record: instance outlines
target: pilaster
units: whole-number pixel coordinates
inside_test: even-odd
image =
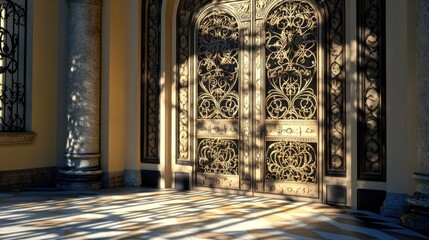
[[[417,101],[417,172],[412,175],[416,182],[416,192],[410,197],[407,200],[409,206],[407,211],[401,217],[402,225],[418,230],[429,232],[428,225],[429,227],[429,123],[429,61],[429,1],[425,0],[416,0],[416,52],[416,61],[417,89],[416,93]]]

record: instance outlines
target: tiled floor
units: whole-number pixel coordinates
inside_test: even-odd
[[[408,239],[429,239],[422,235],[402,227],[398,224],[398,220],[382,217],[373,213],[332,208],[322,204],[295,202],[274,199],[229,195],[198,191],[181,192],[170,190],[161,191],[138,188],[124,188],[120,189],[81,193],[48,191],[30,191],[7,193],[0,193],[0,239],[268,239]]]

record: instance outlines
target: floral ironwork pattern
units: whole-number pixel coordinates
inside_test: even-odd
[[[239,162],[238,147],[237,142],[233,140],[223,139],[201,139],[198,145],[198,149],[199,155],[197,161],[197,169],[198,173],[218,174],[231,175],[238,175],[238,168]]]
[[[197,80],[199,85],[198,94],[198,119],[237,119],[239,107],[238,84],[238,78],[239,66],[238,62],[239,48],[239,31],[237,22],[234,17],[223,11],[219,10],[214,10],[203,19],[198,26],[198,42],[197,53],[198,57],[197,76]]]
[[[0,91],[0,132],[6,132],[25,131],[25,50],[26,14],[25,7],[8,0],[0,2]],[[21,1],[24,6],[26,1]]]
[[[362,90],[361,104],[360,129],[359,151],[360,156],[359,169],[359,179],[385,181],[385,160],[384,147],[385,141],[384,104],[385,94],[383,90],[385,85],[385,74],[384,53],[385,55],[384,34],[385,24],[383,19],[385,10],[384,8],[385,4],[383,0],[364,0],[358,1],[360,32],[359,31],[360,54],[360,62],[358,70],[360,78],[360,82]]]
[[[190,164],[190,153],[189,148],[190,144],[189,133],[190,128],[189,123],[189,101],[190,95],[189,84],[190,68],[189,70],[190,48],[190,33],[189,28],[192,24],[192,19],[194,12],[210,0],[182,0],[180,2],[177,14],[177,35],[179,36],[177,44],[177,56],[178,70],[177,74],[178,83],[178,87],[177,91],[178,95],[178,136],[177,163],[188,165]]]
[[[314,9],[309,3],[302,1],[287,1],[270,13],[266,22],[266,78],[267,84],[266,108],[267,119],[300,119],[304,120],[317,119],[317,97],[315,91],[317,88],[317,75],[318,23],[317,15]]]
[[[159,151],[158,147],[159,133],[159,101],[160,69],[160,25],[162,0],[147,0],[144,5],[143,8],[145,19],[143,28],[145,39],[144,39],[142,72],[143,73],[142,80],[143,91],[142,96],[143,109],[142,114],[142,135],[143,152],[141,161],[144,163],[159,163]]]
[[[290,181],[304,183],[317,183],[317,165],[315,144],[292,141],[283,141],[279,142],[267,143],[268,147],[266,153],[266,179],[273,181]]]
[[[321,31],[323,35],[326,56],[325,73],[327,86],[326,105],[327,140],[326,145],[326,174],[332,176],[345,176],[346,171],[345,152],[345,65],[345,4],[345,0],[314,0],[314,7],[320,6],[319,14],[324,17],[325,28]],[[178,100],[177,133],[178,140],[177,159],[177,164],[190,164],[191,133],[193,129],[190,125],[191,119],[191,99],[196,99],[190,85],[192,65],[190,61],[192,52],[189,47],[193,37],[189,28],[193,23],[193,14],[213,0],[182,0],[179,4],[177,15],[177,78],[178,82],[177,87]],[[265,46],[265,36],[260,29],[264,29],[264,19],[271,6],[294,0],[286,0],[281,2],[274,0],[255,0],[251,6],[246,0],[242,2],[224,1],[228,4],[231,4],[232,8],[241,11],[237,16],[242,20],[250,19],[249,15],[257,18],[251,25],[256,32],[256,36],[250,36],[251,42],[257,46]],[[252,93],[251,98],[252,103],[251,111],[257,113],[263,110],[261,117],[255,114],[256,118],[250,122],[255,124],[254,129],[259,140],[255,141],[257,146],[251,149],[257,163],[264,163],[264,154],[263,140],[260,135],[263,131],[266,111],[263,107],[266,96],[262,90],[261,92]],[[257,89],[261,87],[266,75],[264,63],[265,52],[256,47],[251,51],[256,70],[250,84]],[[247,100],[242,100],[245,105]],[[306,3],[311,1],[300,1]],[[244,90],[241,94],[246,94]]]
[[[327,49],[329,49],[328,54],[327,74],[329,86],[328,93],[328,112],[327,116],[328,132],[328,143],[326,169],[326,174],[332,176],[346,176],[345,147],[345,83],[345,34],[345,0],[327,0],[326,3],[328,15],[327,22],[328,44]]]

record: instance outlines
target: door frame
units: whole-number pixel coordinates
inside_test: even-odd
[[[316,1],[319,5],[319,11],[323,11],[322,21],[325,23],[324,30],[326,41],[321,43],[323,48],[332,50],[325,53],[325,83],[326,91],[323,95],[325,99],[325,132],[324,143],[325,151],[321,165],[321,180],[325,180],[319,199],[324,200],[326,193],[326,184],[349,185],[347,182],[350,177],[350,170],[347,165],[351,164],[346,149],[346,123],[345,119],[346,109],[346,84],[345,80],[346,74],[346,51],[348,47],[345,40],[349,37],[344,30],[347,24],[345,14],[349,11],[350,3],[346,4],[345,0],[325,1]],[[183,81],[189,71],[186,51],[189,47],[189,32],[182,29],[187,29],[194,11],[212,0],[176,0],[173,7],[172,35],[173,69],[171,83],[172,95],[172,109],[176,109],[172,113],[171,143],[172,147],[172,161],[173,173],[184,173],[188,176],[189,184],[195,188],[193,180],[193,163],[189,153],[190,142],[189,138],[191,129],[187,121],[180,120],[180,116],[189,111],[189,94],[188,83]],[[205,190],[216,191],[216,189],[208,188]],[[241,192],[229,190],[226,192]]]
[[[191,159],[192,172],[191,185],[193,189],[211,190],[209,191],[235,193],[256,196],[266,196],[318,202],[323,201],[323,187],[324,167],[326,126],[325,120],[326,104],[325,98],[326,84],[326,72],[325,67],[327,54],[324,50],[326,44],[324,40],[325,38],[324,9],[313,0],[309,2],[315,10],[318,17],[318,61],[317,70],[318,124],[317,161],[317,177],[318,181],[317,185],[318,197],[305,197],[301,196],[266,192],[256,190],[256,149],[251,147],[249,165],[251,184],[250,189],[246,190],[239,189],[217,188],[206,187],[197,185],[196,169],[197,169],[195,158],[197,155],[197,148],[198,144],[197,137],[197,109],[195,99],[198,85],[193,67],[196,61],[195,59],[196,25],[202,14],[210,9],[225,2],[217,2],[212,5],[208,3],[199,9],[192,18],[191,33],[190,39],[192,40],[190,44],[191,54],[190,67],[189,90],[190,120],[191,145],[190,147]],[[258,49],[254,47],[250,47],[249,66],[251,70],[249,73],[250,85],[255,85],[256,72],[260,71],[261,79],[261,86],[260,90],[262,94],[261,98],[265,99],[265,67],[257,71],[255,60],[257,54],[261,55],[259,51],[265,50],[264,46]],[[250,131],[252,136],[250,145],[255,147],[256,139],[255,135],[257,121],[255,113],[251,110],[250,114]],[[257,35],[255,31],[256,19],[254,18],[255,12],[251,13],[251,35]],[[250,92],[250,106],[256,106],[257,91]],[[270,10],[281,3],[272,3],[268,8]],[[242,77],[240,77],[239,84],[240,91],[243,89]],[[261,136],[263,144],[263,150],[265,153],[265,136]],[[262,116],[261,120],[265,122],[265,111],[262,111]],[[252,46],[255,46],[254,38],[250,38]],[[243,54],[241,53],[240,58],[243,62]],[[262,58],[266,55],[262,54],[261,61],[265,62]],[[242,134],[240,134],[239,140],[242,141]],[[265,17],[261,22],[265,24]],[[246,51],[245,46],[242,46],[244,51]],[[251,11],[255,11],[253,6]],[[240,97],[244,96],[240,92]],[[265,30],[260,33],[264,34]],[[240,178],[242,172],[240,171]],[[262,156],[266,155],[262,153]]]

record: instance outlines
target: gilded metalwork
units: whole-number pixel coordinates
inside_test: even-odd
[[[208,174],[198,174],[196,177],[196,182],[198,186],[218,187],[218,188],[239,189],[243,189],[243,184],[247,181],[241,181],[241,187],[240,184],[240,179],[239,175],[228,175]]]
[[[328,138],[326,168],[326,174],[332,176],[346,176],[345,147],[345,89],[345,28],[345,23],[344,19],[345,13],[345,4],[344,0],[326,0],[326,5],[328,14],[327,23],[327,45],[328,61],[326,70],[329,86],[328,90],[327,127]]]
[[[238,147],[237,142],[233,140],[223,139],[217,139],[214,138],[210,139],[201,139],[199,142],[198,147],[197,172],[204,174],[213,174],[234,175],[238,175],[239,158],[238,151]]]
[[[292,120],[285,120],[279,121],[265,120],[265,135],[271,139],[276,139],[293,138],[301,141],[314,142],[318,142],[318,121]]]
[[[25,81],[26,35],[26,1],[12,1],[9,0],[0,2],[0,132],[13,132],[25,130],[25,94],[26,90]]]
[[[245,190],[251,190],[251,166],[252,142],[251,133],[252,129],[251,124],[251,118],[253,110],[251,106],[252,97],[251,90],[251,83],[252,83],[250,75],[251,70],[251,60],[250,56],[251,52],[251,25],[250,21],[242,22],[241,34],[243,41],[243,48],[242,53],[243,59],[242,63],[241,86],[240,90],[241,94],[242,111],[241,112],[240,123],[241,129],[240,136],[242,140],[241,151],[241,165],[240,169],[241,169],[240,189]]]
[[[319,86],[323,83],[320,51],[321,39],[320,32],[322,34],[320,12],[316,1],[290,0],[279,2],[267,0],[257,2],[256,41],[262,47],[257,50],[255,63],[257,92],[256,93],[256,121],[257,127],[256,152],[256,191],[284,194],[315,198],[319,197],[319,163],[319,123],[321,110],[319,102],[321,97],[318,93]]]
[[[269,6],[276,0],[256,0],[256,18],[258,19],[262,18],[267,14],[266,11],[266,10],[270,9]]]
[[[239,2],[241,3],[233,4],[232,5],[232,6],[239,15],[240,20],[243,21],[250,21],[251,19],[251,3],[249,2]]]
[[[384,181],[386,172],[384,148],[385,140],[384,104],[385,94],[383,90],[385,85],[384,40],[384,32],[385,26],[383,18],[385,9],[384,8],[385,4],[383,0],[361,0],[358,5],[359,12],[358,17],[359,17],[360,63],[358,69],[362,91],[361,104],[360,128],[359,149],[360,158],[359,167],[359,179]]]
[[[195,90],[197,98],[195,105],[197,118],[196,125],[196,134],[198,145],[195,154],[197,161],[196,183],[200,186],[211,186],[250,190],[249,151],[250,146],[249,131],[249,113],[250,109],[249,88],[250,83],[249,70],[249,55],[247,51],[249,39],[250,22],[238,22],[242,19],[250,21],[249,10],[250,2],[246,1],[241,4],[220,4],[215,7],[202,8],[196,22],[195,61],[194,65],[196,80]],[[226,6],[233,7],[233,13],[226,10]]]
[[[189,105],[190,93],[191,93],[189,84],[190,72],[190,67],[189,63],[191,54],[189,30],[189,26],[193,25],[192,20],[193,16],[196,10],[210,1],[211,0],[182,0],[179,4],[177,15],[177,33],[178,37],[177,50],[178,76],[177,74],[178,84],[178,135],[177,164],[190,164],[190,141],[189,134],[190,130],[189,117],[190,112]]]
[[[264,137],[263,116],[263,112],[265,112],[262,105],[264,101],[264,90],[262,86],[266,83],[265,82],[263,76],[263,46],[265,46],[265,41],[263,29],[264,24],[262,19],[256,19],[255,24],[255,37],[254,41],[256,46],[255,52],[254,63],[254,92],[253,96],[254,100],[254,110],[253,115],[255,119],[254,121],[255,137],[254,155],[255,161],[255,167],[256,169],[254,177],[256,181],[255,191],[263,191],[264,172],[263,168],[264,164],[264,147],[265,141]]]
[[[318,58],[317,54],[318,46],[318,20],[316,11],[308,2],[302,1],[286,1],[282,4],[271,11],[266,21],[266,80],[267,84],[266,109],[266,115],[267,119],[301,119],[310,120],[317,119],[317,76]]]
[[[235,1],[181,0],[178,10],[177,34],[178,131],[178,164],[187,164],[194,158],[196,170],[195,179],[197,185],[244,189],[251,189],[251,179],[255,180],[254,191],[270,192],[315,198],[320,197],[319,190],[319,157],[326,156],[327,174],[337,176],[345,174],[344,154],[344,89],[345,66],[344,61],[344,0],[239,0]],[[267,179],[267,146],[289,142],[307,144],[313,148],[314,174],[303,181]],[[202,173],[198,168],[201,141],[206,139],[236,142],[239,159],[237,175],[230,175],[211,173]],[[219,38],[220,34],[214,32],[224,28],[225,33],[232,34],[234,29],[239,36],[235,38]],[[222,98],[230,93],[234,96],[229,98],[229,104],[221,103]],[[330,135],[326,142],[321,142],[321,133]],[[322,120],[328,124],[325,132],[320,129]],[[326,97],[326,107],[320,104]],[[232,18],[236,20],[236,25],[230,23]],[[323,149],[327,150],[326,155],[322,154]],[[321,119],[326,113],[327,119]],[[321,49],[325,49],[323,57]]]
[[[316,143],[307,143],[295,141],[282,141],[280,142],[267,142],[266,159],[266,173],[265,178],[272,181],[288,181],[302,183],[317,183],[317,164]]]
[[[235,139],[239,139],[240,133],[239,135],[240,131],[239,122],[236,120],[229,121],[225,120],[209,120],[211,121],[203,120],[198,120],[197,123],[197,137],[200,138],[210,137],[219,138]]]
[[[143,89],[142,96],[142,104],[143,108],[142,115],[142,148],[143,152],[141,162],[146,163],[159,163],[159,110],[160,106],[159,101],[160,71],[160,25],[162,0],[147,0],[143,7],[144,14],[143,29],[145,38],[143,43],[144,47],[142,49],[143,53],[142,78],[142,85]]]
[[[240,36],[237,22],[234,17],[223,11],[219,10],[214,10],[203,19],[198,26],[198,40],[197,53],[198,57],[197,76],[197,80],[199,85],[198,92],[198,119],[238,119],[239,115],[238,77],[239,69],[238,57],[239,53],[239,40]]]

